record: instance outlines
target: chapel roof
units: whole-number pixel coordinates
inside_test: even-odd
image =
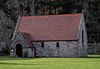
[[[76,40],[78,39],[77,36],[79,28],[80,18],[81,14],[66,14],[62,15],[54,15],[38,16],[22,16],[20,20],[20,22],[18,26],[17,31],[26,35],[27,33],[28,35],[27,39],[30,39],[30,41],[36,41],[51,40]],[[29,37],[31,38],[28,38]]]

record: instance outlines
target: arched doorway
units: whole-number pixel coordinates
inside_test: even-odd
[[[22,45],[21,44],[17,44],[16,47],[16,53],[17,57],[22,57]]]

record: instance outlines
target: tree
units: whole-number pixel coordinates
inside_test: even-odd
[[[6,45],[8,49],[10,45],[11,43],[11,39],[14,27],[14,25],[10,18],[7,18],[5,13],[1,10],[0,11],[0,39],[4,41],[5,43],[6,41]]]
[[[99,8],[100,2],[100,0],[87,0],[89,1],[84,0],[84,10],[86,22],[87,30],[88,38],[88,42],[91,43],[100,43],[100,22],[99,24],[100,20],[100,14],[99,16],[100,12],[99,14],[100,10],[100,6]]]

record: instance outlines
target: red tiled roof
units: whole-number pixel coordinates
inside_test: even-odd
[[[30,34],[26,33],[21,33],[21,34],[25,40],[25,41],[28,45],[30,47],[34,47],[31,42]]]
[[[18,28],[18,32],[30,34],[29,35],[31,41],[35,41],[38,40],[36,41],[49,40],[75,40],[79,39],[77,37],[79,27],[80,19],[80,15],[82,14],[68,14],[64,15],[56,15],[40,16],[25,16],[21,17],[21,18]]]

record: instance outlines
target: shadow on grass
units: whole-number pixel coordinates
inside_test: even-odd
[[[16,63],[12,63],[4,62],[0,62],[0,65],[3,65],[1,64],[6,65],[45,65],[43,64],[28,64]]]
[[[20,58],[14,58],[7,56],[0,56],[0,60],[31,60],[40,59],[38,58],[22,58],[24,57]]]
[[[85,58],[100,58],[100,55],[89,55]]]
[[[32,60],[41,59],[43,58],[12,58],[8,56],[0,56],[0,61],[5,60],[12,60],[10,61],[15,60]],[[86,55],[88,56],[83,56],[79,58],[100,58],[100,55]],[[0,64],[1,64],[1,63],[0,62]],[[6,63],[5,62],[5,64],[6,64]],[[16,63],[15,62],[15,64],[16,64]]]
[[[81,57],[82,58],[100,58],[100,55],[89,55]]]

